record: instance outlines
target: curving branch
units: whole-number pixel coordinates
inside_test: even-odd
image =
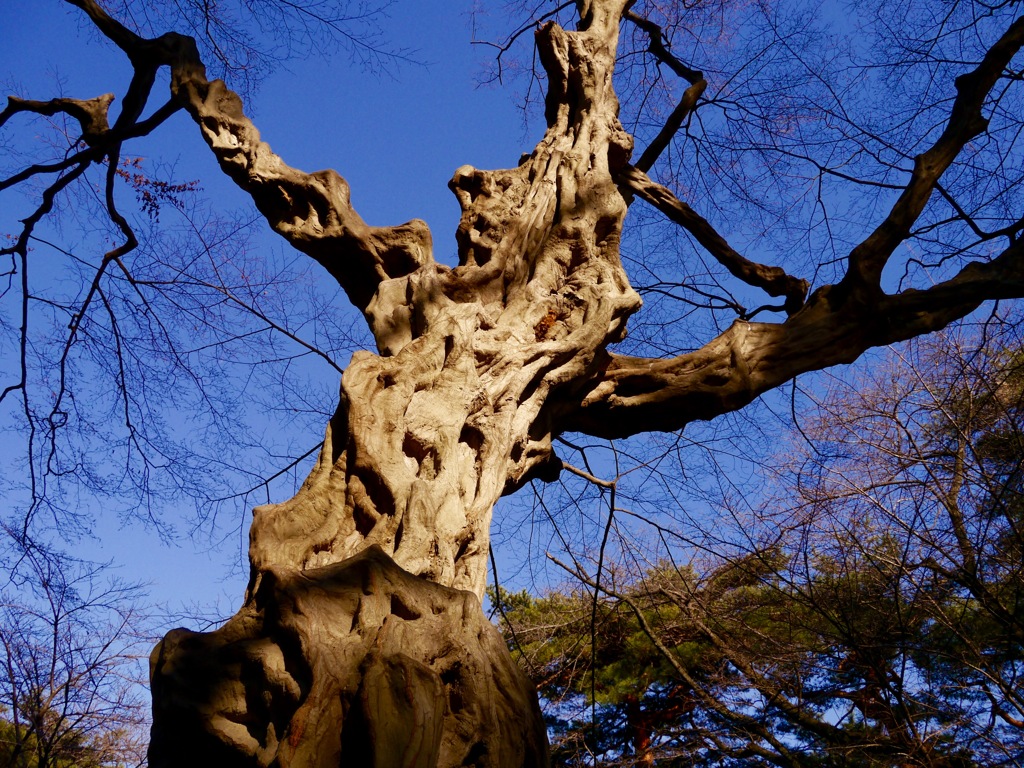
[[[808,281],[790,276],[781,267],[764,265],[751,261],[740,254],[701,216],[686,203],[680,200],[666,187],[651,180],[644,171],[635,166],[627,165],[617,175],[618,183],[659,210],[670,220],[684,228],[721,264],[733,275],[749,285],[760,288],[771,296],[782,296],[786,298],[785,309],[791,315],[803,305],[809,286]]]
[[[634,164],[636,168],[644,172],[649,171],[656,161],[667,148],[686,120],[695,110],[697,102],[706,89],[707,83],[702,72],[690,68],[672,53],[662,28],[654,22],[630,10],[626,10],[623,17],[645,32],[649,39],[648,51],[660,62],[666,65],[678,76],[690,84],[682,94],[678,104],[669,115],[663,127]]]
[[[831,286],[815,291],[805,307],[783,323],[754,323],[741,320],[700,349],[669,359],[642,358],[608,354],[601,375],[587,387],[572,409],[565,410],[559,418],[560,428],[606,438],[624,437],[646,431],[673,431],[695,420],[709,420],[747,405],[762,393],[781,386],[800,374],[854,361],[869,348],[894,343],[941,329],[975,310],[984,301],[1024,297],[1024,242],[1017,241],[989,262],[970,262],[955,276],[926,290],[909,290],[864,304]]]
[[[2,126],[14,115],[21,112],[27,112],[47,116],[53,116],[59,113],[65,113],[79,122],[82,130],[81,140],[91,147],[109,131],[108,114],[109,107],[115,96],[109,93],[92,99],[84,100],[69,98],[57,98],[46,101],[23,99],[13,96],[8,96],[8,105],[0,114],[0,126]]]
[[[343,177],[331,170],[308,173],[291,167],[273,152],[244,113],[241,98],[220,80],[209,81],[193,39],[172,32],[151,40],[138,36],[108,14],[95,0],[66,0],[85,11],[98,30],[124,51],[137,71],[125,101],[131,101],[139,115],[158,67],[170,67],[173,101],[195,120],[225,173],[248,194],[276,232],[286,238],[292,246],[315,259],[336,279],[358,309],[365,310],[381,281],[406,275],[433,261],[431,238],[427,225],[419,219],[394,227],[373,227],[366,224],[351,206],[349,188]]]
[[[1018,17],[988,50],[979,65],[971,71],[955,79],[956,94],[945,129],[927,151],[916,156],[910,178],[899,197],[884,220],[868,237],[852,250],[849,256],[848,272],[843,282],[844,288],[875,294],[880,293],[882,271],[897,247],[910,235],[912,227],[923,211],[940,178],[970,141],[985,131],[989,120],[983,116],[982,109],[992,90],[1024,43],[1024,17]]]
[[[241,99],[220,80],[208,81],[192,40],[174,35],[164,35],[172,71],[172,90],[201,128],[222,169],[249,195],[273,228],[299,250],[314,258],[335,278],[359,309],[366,308],[381,281],[406,275],[433,261],[430,233],[426,223],[417,219],[396,227],[372,227],[366,224],[351,206],[348,183],[332,169],[309,174],[287,165],[261,140],[258,130],[243,113]]]

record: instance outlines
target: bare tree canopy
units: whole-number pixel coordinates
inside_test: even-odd
[[[868,349],[941,329],[990,302],[1024,295],[1021,245],[1018,52],[1024,41],[1024,22],[1014,3],[885,4],[858,9],[856,34],[842,38],[839,9],[607,0],[509,5],[526,23],[499,46],[499,71],[530,29],[544,84],[544,135],[516,167],[494,171],[462,166],[448,183],[461,208],[456,267],[436,261],[429,227],[418,219],[394,226],[370,226],[352,207],[348,184],[338,172],[294,169],[262,139],[235,87],[207,75],[211,60],[228,76],[263,37],[242,37],[233,54],[208,35],[224,18],[204,4],[163,12],[158,5],[66,0],[127,58],[134,75],[111,118],[112,94],[44,100],[10,97],[0,126],[30,115],[60,116],[76,127],[64,157],[27,165],[0,182],[0,189],[43,180],[36,207],[7,247],[9,294],[20,296],[19,362],[1,400],[20,403],[32,430],[52,437],[71,417],[62,383],[44,421],[28,404],[30,248],[37,226],[92,165],[104,167],[101,209],[118,235],[68,312],[68,332],[56,361],[62,371],[91,313],[104,307],[118,362],[126,358],[107,297],[112,281],[137,294],[143,315],[162,286],[132,268],[140,237],[117,204],[126,145],[181,111],[192,119],[222,170],[250,199],[275,232],[328,273],[364,318],[376,350],[357,352],[341,375],[341,395],[315,465],[294,499],[254,510],[246,603],[224,628],[207,636],[176,630],[153,653],[155,717],[151,764],[334,765],[341,759],[380,765],[544,765],[547,746],[534,695],[481,615],[494,503],[532,480],[554,480],[564,468],[552,442],[570,432],[608,439],[675,429],[733,412],[804,373],[855,360]],[[270,3],[255,8],[258,23],[311,31],[307,44],[349,28],[335,5]],[[189,187],[128,176],[145,201],[186,194]],[[627,339],[627,321],[644,329],[641,289],[655,318],[634,340]],[[672,314],[687,321],[678,333],[664,330]],[[177,21],[191,37],[159,26]]]
[[[19,569],[4,560],[5,580],[0,589],[0,763],[11,768],[101,768],[108,766],[127,768],[145,764],[146,729],[145,704],[140,686],[143,667],[138,656],[142,641],[138,588],[116,581],[102,568],[51,553],[25,552]]]

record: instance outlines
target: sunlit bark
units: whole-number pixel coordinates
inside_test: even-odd
[[[939,329],[987,300],[1024,295],[1024,263],[1018,243],[928,289],[889,295],[881,287],[882,269],[918,219],[943,172],[987,125],[982,107],[1024,40],[1024,20],[1014,21],[977,67],[958,78],[946,129],[918,159],[903,192],[875,231],[850,253],[846,279],[807,295],[808,281],[740,255],[699,212],[645,174],[705,92],[704,76],[673,57],[655,26],[634,12],[632,0],[578,0],[576,31],[548,22],[535,32],[538,56],[547,78],[546,133],[516,168],[493,171],[459,167],[449,184],[462,209],[455,269],[434,261],[429,228],[419,219],[393,227],[370,227],[352,207],[347,182],[335,171],[304,172],[289,166],[262,141],[239,96],[220,80],[209,80],[193,40],[174,33],[143,39],[107,14],[96,0],[69,0],[130,58],[136,72],[116,125],[107,126],[108,98],[11,103],[0,122],[20,111],[66,114],[82,124],[84,165],[114,156],[123,139],[144,133],[179,108],[191,115],[224,172],[249,195],[275,232],[327,269],[365,317],[378,349],[356,354],[342,376],[339,404],[314,469],[293,500],[256,508],[250,542],[251,576],[244,606],[226,627],[209,635],[174,632],[153,653],[155,720],[151,765],[337,765],[340,758],[375,765],[544,765],[544,731],[532,692],[481,612],[494,503],[532,479],[552,479],[561,468],[551,440],[569,429],[607,438],[675,428],[737,409],[804,372],[852,361],[868,348]],[[623,220],[635,197],[683,228],[736,279],[784,300],[785,322],[739,321],[697,350],[669,359],[643,359],[610,353],[640,304],[619,259]],[[624,20],[650,35],[650,53],[690,83],[669,122],[633,166],[633,139],[621,126],[612,79]],[[171,72],[171,101],[147,120],[140,119],[160,67]],[[64,184],[48,189],[40,217]],[[10,252],[24,255],[28,234]],[[116,264],[124,248],[103,261]]]

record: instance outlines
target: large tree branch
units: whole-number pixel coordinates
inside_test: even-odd
[[[956,93],[946,127],[929,149],[916,157],[910,179],[884,221],[850,253],[848,274],[843,282],[847,288],[868,290],[879,294],[882,271],[898,245],[908,237],[914,223],[922,213],[940,178],[968,143],[987,129],[988,121],[982,114],[982,108],[990,92],[1024,42],[1024,17],[1018,17],[991,47],[975,69],[955,79]]]
[[[249,195],[274,229],[294,246],[323,265],[345,290],[357,308],[366,309],[380,281],[409,274],[433,259],[430,233],[426,223],[418,219],[396,227],[372,227],[366,224],[351,206],[348,183],[333,170],[306,173],[287,165],[261,140],[258,130],[243,113],[241,99],[220,80],[208,81],[192,39],[168,35],[172,73],[172,89],[201,128],[222,169]]]
[[[219,80],[209,81],[193,39],[172,32],[151,40],[139,37],[107,14],[95,0],[66,0],[85,11],[97,28],[125,52],[137,70],[128,95],[145,97],[157,66],[167,66],[171,69],[172,93],[177,103],[194,118],[225,173],[248,194],[276,232],[328,269],[358,308],[365,310],[382,280],[405,275],[432,261],[432,245],[426,222],[417,219],[396,227],[373,227],[366,224],[351,206],[348,184],[333,170],[306,173],[290,166],[275,154],[243,111],[242,99]],[[131,99],[143,103],[145,98]]]
[[[20,112],[29,112],[46,116],[53,116],[59,113],[65,113],[79,122],[82,130],[81,140],[91,146],[109,131],[108,118],[108,109],[114,98],[113,94],[105,94],[92,99],[84,100],[69,98],[57,98],[46,101],[32,100],[9,96],[7,106],[0,114],[0,126],[4,125],[10,117]]]
[[[663,213],[667,218],[682,227],[721,264],[733,275],[748,284],[762,289],[771,296],[785,296],[786,308],[790,315],[802,306],[809,286],[807,281],[790,276],[781,267],[764,265],[751,261],[740,254],[714,229],[710,223],[684,202],[680,200],[666,187],[653,181],[642,170],[628,164],[616,175],[618,183],[640,197]]]
[[[897,295],[884,295],[869,303],[857,302],[832,286],[816,291],[803,309],[781,324],[736,321],[727,331],[699,349],[670,359],[650,359],[609,354],[603,370],[569,410],[555,416],[559,428],[609,438],[622,437],[646,431],[668,431],[682,428],[691,421],[708,420],[743,407],[764,392],[782,385],[801,374],[855,361],[865,350],[939,330],[976,309],[983,301],[1024,297],[1024,242],[1017,241],[992,261],[968,263],[957,275],[926,290],[909,290]]]

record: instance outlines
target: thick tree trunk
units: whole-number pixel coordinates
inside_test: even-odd
[[[626,207],[613,176],[628,160],[632,140],[619,126],[611,79],[623,1],[583,11],[581,30],[570,33],[551,23],[538,32],[538,46],[551,82],[547,133],[533,154],[514,169],[490,172],[461,167],[450,184],[464,211],[458,234],[462,265],[452,270],[432,262],[427,228],[418,221],[388,230],[368,229],[347,206],[347,187],[335,173],[287,177],[221,83],[208,83],[200,71],[179,66],[177,84],[226,170],[251,193],[275,227],[331,269],[364,312],[378,343],[378,354],[357,353],[342,377],[340,403],[315,468],[292,501],[256,508],[250,543],[251,579],[244,607],[224,628],[210,634],[172,632],[153,653],[154,728],[149,762],[156,768],[187,763],[247,766],[546,766],[546,735],[533,688],[512,662],[500,636],[482,613],[492,507],[503,494],[560,467],[552,452],[551,397],[593,374],[607,345],[623,336],[626,319],[640,304],[619,263],[619,237]],[[322,236],[334,226],[338,249],[357,239],[367,270],[354,279]],[[326,209],[302,202],[311,188],[332,202]],[[295,231],[318,234],[304,241]]]
[[[372,766],[376,768],[454,766],[546,766],[546,738],[533,687],[511,659],[501,636],[484,615],[474,594],[437,585],[402,570],[376,546],[341,563],[307,570],[263,571],[259,585],[238,614],[219,630],[204,634],[175,629],[155,650],[152,658],[154,709],[150,764],[154,766],[302,766]]]
[[[223,629],[205,636],[176,630],[153,653],[154,728],[150,759],[153,768],[188,763],[237,766],[545,766],[545,730],[532,689],[481,612],[493,504],[532,478],[552,478],[560,468],[551,439],[566,428],[614,438],[652,429],[674,429],[736,409],[805,371],[853,360],[867,348],[940,328],[988,299],[1021,294],[1024,276],[1020,242],[926,290],[885,295],[879,284],[881,269],[921,211],[944,168],[982,128],[982,101],[1024,39],[1024,21],[1012,26],[959,90],[948,127],[924,157],[886,220],[850,256],[848,277],[805,298],[807,283],[742,257],[690,207],[629,163],[633,139],[621,128],[612,80],[619,26],[631,0],[576,0],[580,27],[570,32],[550,22],[536,32],[539,59],[548,75],[547,132],[517,168],[490,172],[461,167],[449,184],[464,211],[457,234],[460,264],[453,269],[435,263],[425,223],[371,228],[352,210],[347,183],[333,170],[307,174],[285,164],[261,139],[236,96],[221,81],[208,81],[192,40],[173,33],[145,41],[111,19],[94,0],[71,0],[131,56],[139,81],[169,65],[174,102],[193,116],[224,171],[246,191],[275,230],[326,268],[366,317],[378,349],[356,355],[342,377],[340,401],[315,468],[292,501],[257,508],[251,532],[251,579],[243,608]],[[703,347],[664,361],[609,354],[640,302],[619,262],[619,243],[629,196],[636,194],[688,231],[737,278],[785,299],[785,323],[737,322]],[[692,83],[681,106],[691,109],[703,87],[703,76],[677,62],[644,21],[653,53]]]

